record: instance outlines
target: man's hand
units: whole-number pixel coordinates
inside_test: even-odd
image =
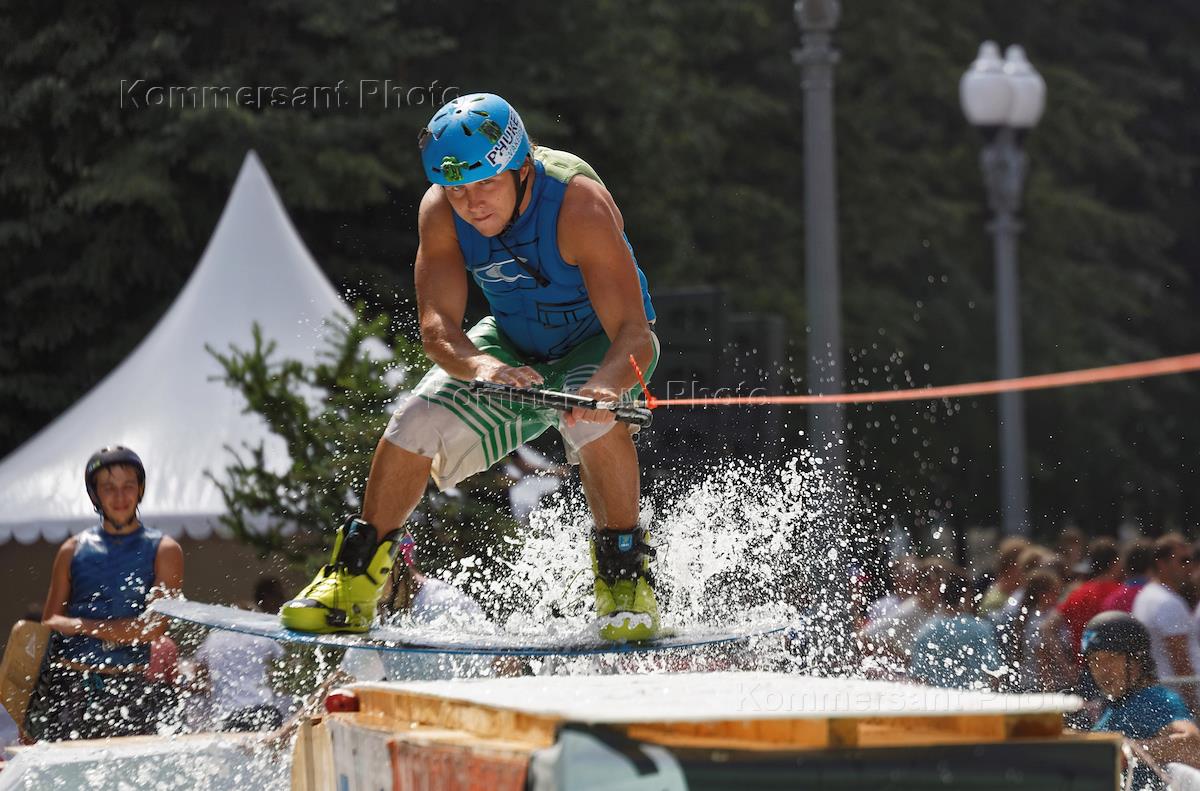
[[[543,377],[535,370],[529,366],[512,367],[493,357],[487,356],[476,367],[474,378],[487,381],[523,388],[530,388],[544,383]]]
[[[52,630],[67,636],[76,636],[83,633],[83,624],[82,619],[69,617],[62,615],[54,615],[42,622]]]
[[[602,423],[612,423],[615,419],[613,412],[606,410],[593,410],[576,408],[564,414],[564,419],[567,426],[572,427],[579,422]],[[620,400],[621,394],[619,389],[607,386],[588,383],[578,391],[577,395],[601,402],[616,403]]]

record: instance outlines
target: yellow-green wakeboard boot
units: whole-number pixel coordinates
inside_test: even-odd
[[[646,543],[646,533],[641,527],[626,531],[594,531],[591,543],[591,554],[595,579],[594,586],[596,610],[601,639],[614,642],[642,641],[654,639],[659,633],[660,623],[653,576],[650,570],[650,559],[656,551]]]
[[[322,567],[312,582],[293,599],[284,604],[280,612],[281,625],[289,629],[310,633],[365,632],[370,629],[382,589],[389,577],[402,533],[397,529],[378,541],[375,527],[360,518],[352,517],[338,531],[329,563]]]

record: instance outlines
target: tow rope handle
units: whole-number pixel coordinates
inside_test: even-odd
[[[646,428],[652,421],[652,415],[649,408],[638,403],[608,402],[568,393],[532,388],[523,388],[481,380],[473,380],[467,384],[472,393],[501,403],[525,405],[555,409],[564,412],[577,408],[612,412],[618,421]]]

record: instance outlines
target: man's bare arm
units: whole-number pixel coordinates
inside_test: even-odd
[[[604,399],[618,397],[637,383],[636,374],[627,360],[632,354],[644,371],[653,356],[650,330],[643,303],[640,283],[632,254],[622,234],[623,221],[610,193],[601,185],[584,177],[572,180],[565,196],[559,219],[560,248],[566,262],[579,266],[592,306],[612,344],[600,365],[581,393]],[[604,413],[606,420],[612,420],[611,413]]]
[[[64,616],[69,602],[71,584],[70,569],[76,546],[76,540],[73,536],[62,544],[56,554],[52,569],[51,583],[44,606],[42,620],[48,624],[55,616]]]
[[[453,219],[453,212],[440,187],[431,186],[422,200],[419,217],[420,242],[416,258],[415,279],[420,327],[424,350],[430,359],[452,377],[462,380],[483,379],[523,387],[541,383],[541,377],[531,368],[514,368],[478,349],[462,329],[468,294],[468,281]]]

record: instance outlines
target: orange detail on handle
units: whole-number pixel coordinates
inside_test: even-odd
[[[645,407],[652,410],[658,406],[659,402],[650,392],[642,371],[633,354],[629,354],[629,361],[645,394]]]

